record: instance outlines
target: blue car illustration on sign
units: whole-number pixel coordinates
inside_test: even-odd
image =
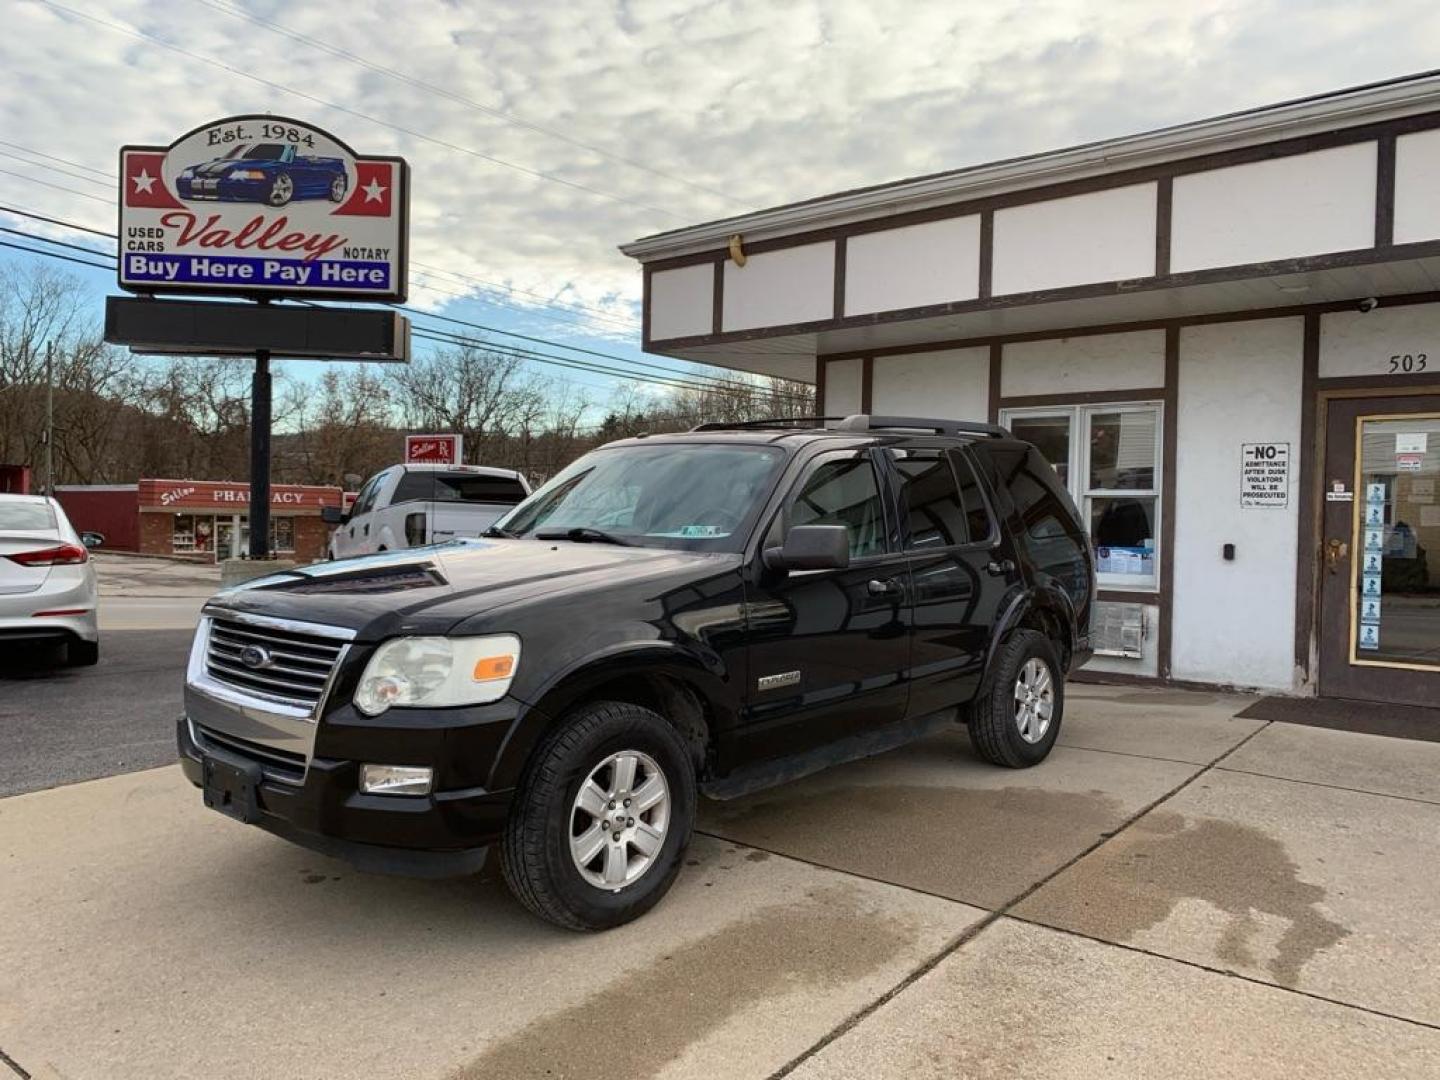
[[[338,204],[345,198],[348,183],[345,167],[340,159],[296,154],[295,146],[276,143],[257,143],[238,146],[224,157],[184,169],[177,178],[176,187],[179,198],[189,201],[221,201],[262,203],[274,207],[282,207],[295,200],[327,199]]]

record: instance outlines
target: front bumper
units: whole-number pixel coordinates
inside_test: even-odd
[[[190,714],[178,721],[177,738],[181,768],[196,787],[204,785],[204,760],[209,756],[258,766],[253,823],[281,837],[321,853],[342,858],[364,870],[423,877],[459,876],[479,872],[505,824],[513,789],[490,790],[482,786],[524,706],[510,699],[485,706],[454,710],[393,710],[376,718],[367,718],[345,704],[321,719],[310,760],[287,761],[270,748],[224,732],[222,715],[204,709],[195,698],[188,698]],[[433,767],[436,789],[428,796],[370,795],[358,791],[359,766],[365,762]]]
[[[189,201],[215,201],[266,202],[274,180],[236,180],[225,177],[196,177],[191,179],[179,178],[176,185],[180,198]]]

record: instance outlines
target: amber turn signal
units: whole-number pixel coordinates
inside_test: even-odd
[[[508,678],[512,675],[516,661],[510,654],[480,658],[474,665],[472,676],[473,680],[478,682],[499,680]]]

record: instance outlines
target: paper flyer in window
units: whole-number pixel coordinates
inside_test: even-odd
[[[1359,629],[1358,647],[1362,649],[1375,650],[1380,647],[1378,624],[1362,624]]]
[[[1381,600],[1377,598],[1365,598],[1361,600],[1360,619],[1362,623],[1379,623],[1381,618]]]

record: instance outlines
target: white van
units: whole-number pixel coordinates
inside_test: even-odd
[[[361,488],[348,514],[331,507],[322,512],[325,521],[334,526],[328,548],[328,557],[334,559],[421,546],[462,537],[476,537],[531,492],[524,475],[512,470],[477,466],[410,464],[393,466],[371,477]]]

